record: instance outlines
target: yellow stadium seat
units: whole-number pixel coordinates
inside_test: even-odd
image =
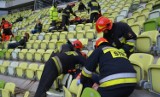
[[[35,73],[38,68],[38,64],[34,63],[30,63],[32,64],[29,64],[28,68],[26,70],[26,78],[30,79],[35,80],[35,75],[36,77]]]
[[[16,66],[16,73],[17,77],[23,77],[24,79],[25,75],[25,71],[28,66],[28,63],[26,62],[21,62],[17,68]]]

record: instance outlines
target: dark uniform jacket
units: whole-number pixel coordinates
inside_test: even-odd
[[[59,53],[55,53],[53,52],[50,58],[52,59],[52,60],[55,64],[58,70],[59,74],[63,73],[64,74],[65,74],[69,71],[67,70],[75,69],[76,64],[79,64],[84,65],[86,61],[86,60],[79,51],[66,51],[68,52]]]
[[[135,85],[136,81],[136,74],[134,69],[130,62],[127,58],[125,53],[113,47],[107,46],[102,43],[100,47],[94,50],[93,52],[87,60],[85,66],[82,71],[82,73],[81,82],[84,83],[90,78],[91,78],[93,72],[96,70],[97,66],[99,66],[100,80],[99,78],[100,88],[102,84],[102,87],[111,87],[120,84],[114,83],[112,82],[112,85],[103,85],[103,83],[108,82],[110,82],[111,84],[111,81],[117,80],[125,78],[132,78],[133,82],[128,82]],[[129,74],[128,75],[128,76],[125,75]],[[122,82],[121,84],[123,84]],[[128,85],[130,85],[129,83]]]
[[[78,11],[82,11],[86,10],[86,6],[81,2],[79,4]]]
[[[67,7],[63,10],[62,14],[63,16],[67,16],[69,18],[70,17],[70,13],[74,15],[75,16],[76,16],[74,12],[73,11],[71,6],[67,5]]]
[[[94,12],[99,13],[100,11],[100,7],[99,3],[95,0],[91,0],[88,4],[88,6],[90,9],[91,13],[96,13]]]
[[[127,54],[128,55],[133,52],[134,46],[136,44],[134,44],[137,37],[135,33],[132,31],[131,27],[129,27],[129,25],[125,23],[119,22],[115,23],[113,23],[113,25],[112,29],[107,32],[109,33],[104,33],[104,36],[103,37],[107,39],[109,43],[116,47],[116,48],[121,49],[121,48],[124,49],[124,50]]]

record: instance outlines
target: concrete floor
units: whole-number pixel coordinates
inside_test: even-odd
[[[10,76],[0,75],[0,79],[3,80],[5,80],[7,82],[11,82],[15,83],[17,88],[16,89],[15,93],[18,93],[16,96],[17,97],[23,97],[23,96],[26,91],[30,91],[30,96],[28,97],[34,97],[34,93],[35,93],[39,82],[38,81],[34,81],[20,78],[12,77]],[[142,90],[140,90],[136,89],[130,97],[160,97],[160,95],[157,95],[152,93],[145,90],[140,89]],[[50,97],[57,97],[55,96],[47,96]],[[20,93],[18,92],[22,92]]]

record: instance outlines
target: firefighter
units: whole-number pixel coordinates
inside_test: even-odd
[[[88,4],[88,6],[90,10],[90,22],[92,23],[97,21],[98,17],[98,15],[102,12],[100,11],[101,9],[99,3],[95,0],[91,0]]]
[[[122,50],[123,51],[127,54],[127,58],[128,57],[134,52],[135,41],[137,37],[135,33],[134,33],[129,25],[125,23],[120,22],[114,23],[113,24],[111,20],[107,18],[102,16],[102,17],[99,18],[96,23],[96,27],[97,33],[103,32],[104,33],[103,36],[105,38],[109,41],[110,45],[111,44],[117,48]]]
[[[86,60],[82,55],[81,52],[80,52],[83,46],[81,42],[78,40],[77,40],[73,42],[73,49],[75,50],[71,51],[72,50],[60,53],[55,53],[53,52],[49,59],[45,64],[44,70],[43,71],[42,76],[39,83],[38,88],[34,97],[46,97],[46,92],[49,90],[53,83],[60,74],[64,74],[68,73],[68,70],[70,70],[74,69],[76,64],[79,64],[84,65],[84,64]]]
[[[69,24],[70,13],[76,17],[77,17],[75,13],[74,13],[72,9],[75,5],[74,3],[70,3],[65,7],[67,8],[63,9],[62,16],[62,30],[67,30],[66,25],[70,25]]]
[[[125,53],[118,49],[111,46],[110,45],[106,39],[102,37],[97,40],[95,46],[96,49],[93,52],[89,57],[86,62],[85,66],[82,70],[82,75],[80,81],[83,84],[87,82],[91,78],[93,73],[96,69],[97,66],[99,66],[99,72],[100,70],[99,78],[99,82],[100,84],[97,91],[100,93],[101,97],[127,97],[132,93],[135,88],[137,80],[136,79],[136,73],[133,67],[130,62],[127,58]]]
[[[52,27],[56,27],[56,22],[58,19],[58,15],[57,4],[55,2],[52,7],[51,7],[49,11],[50,13],[50,18],[52,21],[51,25]]]
[[[85,5],[83,4],[82,0],[79,0],[79,2],[78,11],[81,12],[85,11],[87,9]]]
[[[14,36],[11,30],[12,28],[12,24],[5,20],[5,18],[2,18],[1,26],[3,30],[2,39],[2,41],[9,41],[11,36]]]

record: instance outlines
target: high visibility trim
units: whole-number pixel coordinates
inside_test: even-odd
[[[88,74],[92,74],[92,72],[88,70],[84,67],[83,69],[85,73],[86,72]]]
[[[104,78],[99,81],[101,83],[112,80],[122,78],[136,78],[136,73],[120,73],[116,74],[110,75]]]
[[[125,84],[129,83],[127,84],[132,83],[137,83],[137,79],[135,78],[123,78],[121,79],[117,79],[105,82],[101,84],[100,83],[100,87],[107,87],[121,84]]]
[[[92,76],[92,72],[89,71],[85,68],[83,68],[82,73],[84,76],[91,78]]]
[[[62,65],[58,57],[56,56],[51,58],[54,60],[54,61],[56,65],[58,72],[58,74],[61,74],[63,70]]]

